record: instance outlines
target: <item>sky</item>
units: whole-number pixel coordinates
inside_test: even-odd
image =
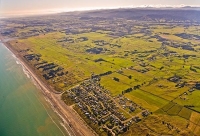
[[[66,11],[83,10],[94,9],[109,8],[130,7],[145,6],[143,5],[162,6],[164,5],[173,6],[187,5],[194,6],[199,6],[200,4],[200,0],[0,0],[0,16],[12,15],[21,14],[39,14],[51,12],[59,12]]]

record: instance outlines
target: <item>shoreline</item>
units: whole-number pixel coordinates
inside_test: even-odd
[[[18,52],[11,48],[9,43],[5,42],[1,39],[2,44],[15,56],[17,60],[21,65],[23,69],[27,71],[31,79],[32,80],[33,80],[41,91],[45,98],[50,104],[52,109],[61,119],[61,125],[66,131],[70,136],[94,136],[97,134],[90,129],[92,128],[88,128],[88,126],[81,118],[72,108],[68,106],[62,101],[61,96],[63,94],[59,94],[54,91],[53,88],[49,87],[47,83],[45,83],[39,78],[37,74],[35,74],[33,69],[21,57]]]

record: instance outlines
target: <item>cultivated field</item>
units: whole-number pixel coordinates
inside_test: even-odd
[[[3,36],[6,37],[18,38],[9,42],[11,47],[16,50],[25,61],[34,68],[36,73],[46,82],[58,92],[62,94],[62,98],[68,106],[72,106],[87,123],[94,130],[100,135],[167,135],[179,135],[190,136],[194,135],[198,136],[200,132],[200,91],[200,26],[198,21],[190,22],[181,18],[178,20],[172,20],[166,16],[164,20],[159,18],[154,19],[153,17],[145,18],[139,20],[127,17],[105,18],[93,12],[89,12],[86,18],[85,13],[72,15],[67,14],[65,18],[61,18],[63,14],[54,15],[46,17],[46,22],[42,22],[41,17],[29,18],[25,18],[30,23],[21,22],[16,18],[13,24],[11,20],[5,20]],[[30,20],[34,20],[40,24],[37,26]]]

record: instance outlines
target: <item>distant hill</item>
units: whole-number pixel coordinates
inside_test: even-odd
[[[85,18],[104,18],[108,19],[117,18],[121,18],[137,20],[142,21],[147,21],[151,20],[154,21],[164,19],[162,20],[171,21],[185,21],[196,22],[200,22],[200,8],[196,7],[192,7],[172,8],[168,7],[166,8],[135,8],[123,9],[125,8],[120,9],[116,9],[98,10],[88,11],[76,12],[64,13],[64,15],[68,15],[79,16]]]
[[[196,7],[186,6],[184,7],[182,7],[182,9],[191,10],[200,10],[200,7]]]

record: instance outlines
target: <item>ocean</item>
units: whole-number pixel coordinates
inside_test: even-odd
[[[0,136],[64,136],[62,135],[68,136],[66,130],[62,127],[61,123],[62,121],[58,115],[54,112],[50,105],[45,99],[41,91],[34,83],[32,79],[22,67],[12,53],[0,42]]]

